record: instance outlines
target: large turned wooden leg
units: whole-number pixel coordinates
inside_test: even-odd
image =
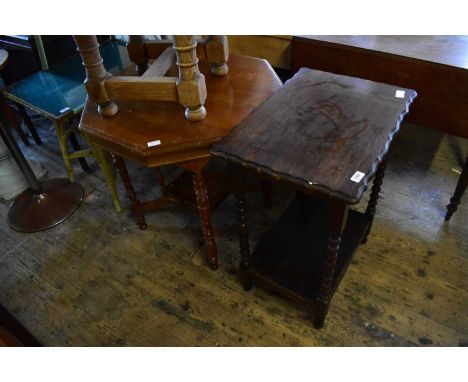
[[[316,317],[314,317],[314,326],[317,328],[322,328],[327,314],[334,286],[334,280],[337,260],[339,253],[342,233],[346,225],[348,213],[348,206],[339,202],[330,202],[330,208],[328,224],[328,242],[323,269],[322,278],[320,288],[320,295],[319,299],[320,305]]]
[[[211,223],[210,207],[206,185],[201,170],[193,172],[193,183],[195,191],[197,205],[201,221],[202,229],[206,250],[207,262],[211,269],[218,269],[218,261],[217,250],[213,230]]]
[[[144,212],[142,208],[135,192],[132,184],[123,158],[115,154],[113,154],[114,161],[118,172],[122,180],[126,190],[131,203],[132,211],[137,221],[139,228],[143,230],[147,228],[147,225],[144,216]]]
[[[141,35],[129,35],[129,41],[127,44],[127,48],[130,60],[137,66],[137,74],[141,76],[148,68],[148,63],[149,61],[146,55],[145,48],[145,37]]]
[[[196,52],[196,48],[197,44],[193,36],[184,35],[174,36],[174,47],[177,57],[177,64],[179,68],[179,77],[177,83],[177,93],[179,103],[186,107],[185,114],[186,118],[191,121],[198,121],[204,119],[206,115],[206,111],[204,105],[206,98],[206,87],[204,75],[200,73],[198,66],[198,58]]]
[[[87,77],[85,81],[86,90],[91,99],[98,104],[98,111],[100,115],[108,117],[116,114],[118,110],[117,106],[110,98],[105,87],[105,80],[111,76],[105,68],[99,50],[99,45],[95,36],[89,35],[76,35],[73,36],[78,48],[78,50],[81,55],[86,71]]]
[[[248,268],[250,260],[249,236],[246,221],[246,214],[247,216],[245,193],[235,193],[236,203],[236,214],[238,226],[239,234],[240,260],[239,267],[240,275],[242,282],[244,290],[248,291],[248,290],[252,289],[252,280],[248,272]]]
[[[445,217],[445,221],[448,221],[456,210],[466,189],[468,186],[468,157],[467,157],[459,179],[453,196],[450,200],[450,202],[447,208],[447,212]]]
[[[228,69],[227,62],[229,57],[229,53],[228,42],[227,36],[223,35],[214,35],[207,38],[205,47],[207,60],[210,64],[210,70],[213,75],[220,76],[228,74]]]
[[[369,221],[369,226],[367,231],[362,241],[362,244],[366,244],[368,236],[371,230],[374,218],[376,211],[377,202],[379,198],[379,194],[381,189],[381,187],[385,173],[386,168],[386,164],[384,160],[382,160],[379,165],[374,179],[370,197],[367,208],[366,207],[365,215]]]

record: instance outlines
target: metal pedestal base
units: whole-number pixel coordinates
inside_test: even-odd
[[[84,190],[80,184],[76,182],[71,183],[67,179],[61,178],[49,180],[41,184],[42,192],[38,193],[31,189],[26,190],[16,198],[8,213],[7,222],[12,229],[22,232],[38,232],[52,227],[67,219],[78,207],[84,196]]]

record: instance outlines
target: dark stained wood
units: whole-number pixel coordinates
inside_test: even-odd
[[[213,147],[212,152],[216,155],[292,183],[297,187],[302,187],[312,192],[329,194],[349,204],[358,203],[367,186],[367,182],[372,178],[380,161],[387,151],[391,141],[416,94],[413,90],[303,68],[290,80],[285,83],[284,87],[253,112],[230,133],[228,137]],[[358,171],[365,173],[364,179],[354,183],[350,178]],[[404,91],[403,98],[394,97],[398,89]]]
[[[211,269],[218,269],[218,259],[216,245],[214,238],[213,228],[211,224],[211,217],[210,208],[206,183],[202,171],[197,171],[193,173],[193,183],[197,202],[202,228],[203,236],[206,248],[207,257],[208,263]]]
[[[116,168],[121,178],[130,200],[133,214],[135,217],[139,228],[143,230],[147,228],[147,225],[144,216],[142,208],[134,189],[129,176],[125,162],[119,155],[114,154],[113,157]]]
[[[463,195],[468,186],[468,157],[467,157],[456,187],[454,194],[450,200],[450,202],[447,208],[447,212],[445,218],[446,221],[448,221],[457,209]]]
[[[237,126],[223,140],[212,147],[212,154],[227,160],[233,173],[243,167],[258,173],[263,177],[280,181],[296,188],[297,196],[273,228],[262,238],[250,257],[247,228],[245,222],[245,206],[241,185],[232,185],[236,196],[241,256],[239,267],[244,289],[250,289],[253,279],[309,308],[315,328],[322,328],[333,296],[353,256],[369,232],[375,212],[385,167],[382,162],[396,133],[416,94],[414,90],[303,68],[278,91]],[[378,166],[378,173],[366,214],[348,209],[348,204],[359,203],[370,179],[374,176]],[[312,200],[308,194],[317,197]]]
[[[365,214],[368,219],[370,223],[369,228],[362,242],[364,245],[367,241],[367,237],[371,229],[375,214],[376,214],[376,209],[380,191],[383,180],[385,174],[386,164],[384,160],[382,160],[379,165],[377,171],[375,175],[371,192],[368,204],[366,209]]]
[[[412,109],[409,121],[450,134],[468,138],[468,64],[468,36],[295,36],[292,41],[291,67],[294,71],[302,67],[306,67],[388,83],[415,89],[419,96]]]

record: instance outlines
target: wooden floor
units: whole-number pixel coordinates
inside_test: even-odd
[[[212,271],[200,263],[200,225],[196,215],[174,207],[147,215],[148,229],[140,232],[129,213],[128,203],[120,183],[119,189],[125,210],[120,216],[115,211],[100,172],[86,176],[76,164],[76,172],[88,195],[79,209],[68,221],[48,231],[25,235],[13,231],[6,225],[7,203],[0,203],[0,302],[45,346],[170,346],[191,345],[214,346],[431,346],[468,346],[468,194],[449,224],[444,224],[445,207],[454,190],[459,171],[468,152],[468,141],[448,136],[412,125],[403,125],[401,133],[394,143],[373,230],[366,245],[361,247],[335,295],[324,329],[315,330],[301,308],[260,287],[248,292],[242,290],[235,271],[238,255],[233,198],[228,198],[214,213],[213,222],[222,265],[218,271]],[[274,208],[264,209],[260,195],[248,195],[252,247],[262,232],[274,222],[293,195],[290,190],[274,188]],[[29,157],[40,160],[49,171],[51,177],[66,176],[52,127],[45,123],[38,129],[46,142],[40,147],[35,145],[25,151]],[[152,197],[157,194],[156,180],[151,171],[129,165],[138,192]],[[364,210],[364,201],[356,208]]]

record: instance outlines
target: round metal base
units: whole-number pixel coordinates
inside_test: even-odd
[[[36,232],[48,229],[66,220],[78,207],[84,196],[84,190],[80,184],[76,182],[71,183],[67,179],[61,178],[49,180],[40,184],[43,190],[43,194],[36,194],[33,190],[29,189],[20,194],[15,200],[8,213],[7,222],[12,229],[22,232]]]

